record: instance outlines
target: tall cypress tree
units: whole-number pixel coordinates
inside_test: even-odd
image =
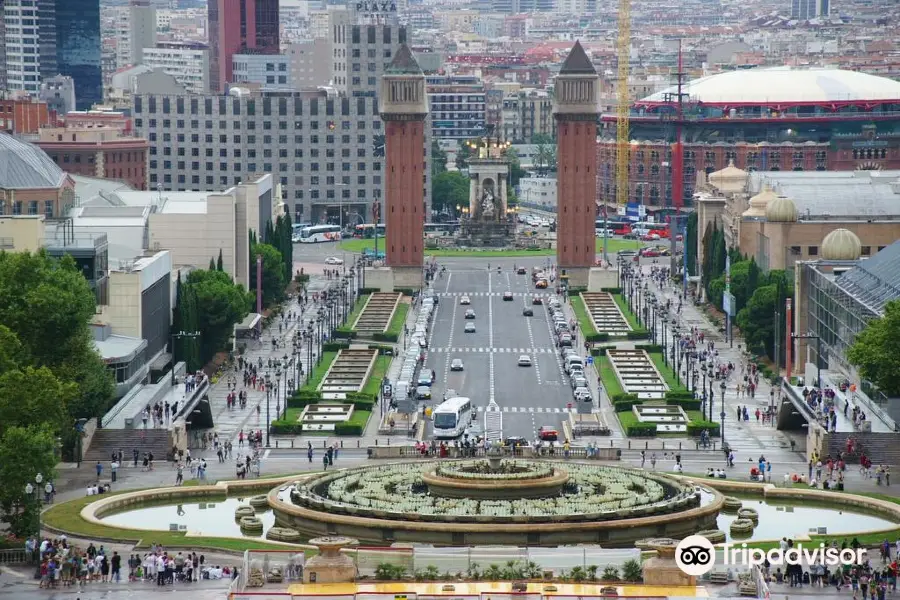
[[[215,271],[216,269],[216,264],[215,259],[211,257],[209,262],[208,269],[210,271]]]
[[[223,264],[223,256],[222,249],[220,248],[216,264],[216,270],[221,271],[219,272],[224,271]]]

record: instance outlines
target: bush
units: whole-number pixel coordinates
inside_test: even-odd
[[[290,422],[283,420],[278,420],[271,422],[271,434],[276,435],[302,435],[302,424],[295,422]]]
[[[380,288],[376,288],[364,287],[359,290],[359,295],[364,295],[379,292],[382,290]]]
[[[389,332],[384,333],[376,332],[372,337],[374,341],[383,342],[395,343],[399,340],[399,335],[395,333]]]
[[[334,434],[338,436],[361,436],[363,432],[363,425],[356,423],[344,422],[340,422],[335,424]]]
[[[590,351],[591,356],[595,357],[599,357],[605,355],[605,348],[591,348]]]
[[[617,412],[631,411],[634,405],[639,404],[640,403],[630,400],[625,400],[621,401],[612,403],[614,411]]]
[[[626,337],[629,340],[633,340],[648,339],[650,336],[649,331],[645,329],[638,329],[631,331],[627,332]]]
[[[665,398],[668,400],[691,400],[695,399],[693,392],[684,390],[671,390],[665,393]]]
[[[612,402],[615,403],[625,402],[640,403],[638,396],[635,394],[620,393],[612,396]]]
[[[610,337],[608,333],[602,332],[594,332],[585,335],[586,341],[592,343],[600,343],[609,341]]]
[[[625,432],[626,436],[631,437],[655,437],[657,434],[657,425],[654,423],[639,423],[641,424],[627,426]]]
[[[663,346],[659,344],[653,344],[649,343],[647,344],[635,344],[635,350],[643,350],[650,354],[663,352]]]
[[[400,293],[405,296],[414,296],[417,292],[418,291],[412,288],[394,288],[394,291]]]
[[[690,398],[669,398],[667,392],[666,397],[666,404],[672,406],[680,406],[683,410],[688,411],[700,410],[701,406],[701,400]]]
[[[601,288],[600,292],[606,292],[612,294],[621,294],[622,292],[622,288],[618,287],[611,287],[609,288]]]
[[[380,355],[394,356],[394,347],[389,345],[371,344],[367,346],[370,350],[374,349],[378,350],[379,354]]]
[[[357,332],[348,327],[339,327],[333,330],[333,337],[337,339],[352,339],[357,336]]]
[[[707,430],[710,436],[714,437],[719,435],[719,424],[708,421],[692,421],[687,426],[687,435],[694,437],[699,437],[703,430]]]
[[[345,349],[349,349],[349,342],[341,341],[337,342],[327,342],[322,345],[323,352],[336,352]]]

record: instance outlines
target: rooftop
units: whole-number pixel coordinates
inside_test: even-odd
[[[761,192],[767,183],[778,195],[790,197],[796,205],[800,220],[835,220],[856,221],[876,219],[900,219],[900,171],[800,171],[758,171],[751,173],[748,184],[751,197]]]
[[[595,75],[596,71],[591,61],[586,54],[584,49],[578,40],[576,41],[570,52],[564,62],[560,70],[560,75]]]
[[[831,68],[801,69],[786,67],[744,69],[707,76],[687,82],[683,90],[692,100],[708,104],[735,106],[750,104],[813,103],[868,101],[900,102],[900,82],[866,73]],[[666,102],[668,97],[678,92],[677,87],[671,87],[644,98],[641,102]]]
[[[396,53],[392,61],[386,70],[387,74],[416,75],[424,74],[419,65],[415,59],[410,49],[406,44],[402,44]]]
[[[44,151],[36,146],[22,142],[10,135],[0,132],[0,189],[14,190],[37,189],[59,189],[67,178],[66,173],[55,164]]]
[[[900,298],[900,241],[897,241],[868,259],[860,261],[856,267],[847,271],[835,280],[838,286],[860,301],[876,314],[883,314],[884,307],[888,302]]]
[[[94,345],[103,358],[104,362],[110,363],[127,362],[134,358],[148,343],[143,339],[113,334],[108,336],[105,340],[94,340]]]

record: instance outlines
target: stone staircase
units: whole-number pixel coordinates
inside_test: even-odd
[[[165,429],[149,429],[145,430],[129,429],[98,429],[94,435],[89,449],[84,454],[83,462],[90,463],[96,463],[99,459],[104,465],[104,469],[108,469],[112,451],[123,450],[126,462],[131,463],[133,449],[137,448],[141,454],[152,451],[155,461],[161,461],[166,459],[171,450],[169,431]],[[140,439],[143,432],[144,440]]]
[[[394,292],[374,292],[369,297],[366,306],[360,314],[354,326],[360,337],[370,337],[377,333],[384,333],[390,324],[391,319],[402,294]]]
[[[828,453],[835,456],[846,450],[847,439],[851,436],[861,443],[865,453],[872,461],[873,465],[884,464],[895,466],[900,466],[900,433],[890,432],[837,432],[828,434],[825,440]],[[854,463],[859,461],[852,459]]]

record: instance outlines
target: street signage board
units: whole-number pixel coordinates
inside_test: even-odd
[[[594,362],[593,356],[589,355],[586,359],[586,363],[589,365],[593,364]]]

